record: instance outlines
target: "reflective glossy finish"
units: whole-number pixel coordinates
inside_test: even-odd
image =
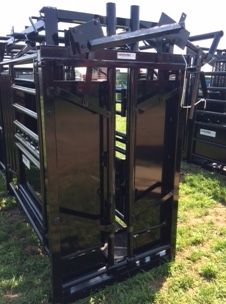
[[[60,302],[82,296],[83,292],[117,279],[119,271],[120,276],[157,264],[166,259],[173,258],[175,250],[175,238],[177,211],[178,166],[180,158],[177,133],[179,106],[184,65],[182,57],[169,54],[163,55],[144,53],[137,53],[135,61],[117,59],[117,51],[111,50],[93,53],[92,58],[79,61],[67,56],[65,49],[42,46],[37,60],[31,61],[34,67],[32,76],[25,73],[26,79],[18,77],[12,79],[14,84],[11,90],[14,115],[15,155],[17,159],[17,185],[10,183],[13,192],[45,247],[51,259],[54,302]],[[123,88],[119,84],[117,71],[122,71]],[[116,126],[115,111],[121,124]]]
[[[188,142],[187,157],[189,161],[200,164],[209,169],[218,171],[223,174],[225,174],[226,159],[226,126],[225,128],[226,121],[226,117],[225,113],[226,109],[226,76],[225,51],[218,51],[216,55],[212,71],[203,73],[202,78],[202,97],[206,99],[206,104],[199,104],[194,111],[194,118],[189,122]],[[192,83],[191,88],[192,90]]]

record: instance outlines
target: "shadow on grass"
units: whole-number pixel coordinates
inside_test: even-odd
[[[0,258],[0,304],[6,303],[21,304],[47,304],[51,288],[50,283],[50,268],[48,257],[43,253],[36,237],[30,226],[26,221],[24,216],[17,207],[15,201],[12,197],[6,196],[3,179],[0,179],[0,249],[1,253]],[[140,273],[124,281],[110,285],[87,298],[78,301],[75,303],[83,303],[98,304],[102,303],[115,304],[121,303],[126,304],[152,303],[165,280],[169,272],[170,264],[167,263],[146,272]]]
[[[30,226],[26,222],[17,207],[8,208],[2,209],[0,219],[0,244],[1,249],[0,262],[0,299],[0,303],[13,303],[17,304],[28,303],[47,303],[47,295],[49,287],[49,270],[48,259],[42,252],[35,236],[31,230]]]
[[[10,208],[6,208],[2,210],[0,218],[0,246],[1,250],[0,263],[0,303],[27,304],[47,304],[51,288],[50,283],[50,273],[48,257],[42,252],[36,237],[20,212],[16,206]],[[157,292],[160,290],[168,275],[170,270],[170,262],[145,272],[139,273],[133,277],[121,282],[110,285],[87,298],[78,301],[75,303],[105,304],[117,304],[121,303],[126,304],[140,304],[151,303],[155,300]]]
[[[1,178],[0,183],[0,264],[0,304],[10,303],[17,304],[41,304],[48,303],[47,296],[49,289],[49,264],[48,259],[41,250],[36,237],[30,227],[26,222],[24,217],[16,205],[15,200],[11,197],[6,197],[4,189],[3,181]]]
[[[160,291],[170,272],[170,267],[171,263],[166,263],[147,271],[141,272],[130,278],[126,280],[110,285],[96,293],[85,299],[83,299],[75,303],[84,304],[88,303],[93,304],[141,304],[149,304],[154,303],[158,293]]]

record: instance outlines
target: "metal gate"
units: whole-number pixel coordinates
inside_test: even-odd
[[[1,64],[8,76],[1,75],[0,81],[6,78],[8,82],[4,89],[10,97],[6,98],[2,92],[3,86],[1,81],[1,105],[3,115],[6,119],[4,130],[7,164],[10,173],[7,183],[44,246],[51,262],[53,293],[53,303],[66,302],[85,295],[90,291],[108,283],[125,277],[141,269],[147,269],[174,258],[177,221],[177,201],[181,152],[179,126],[180,104],[183,86],[185,63],[182,56],[171,54],[174,43],[183,48],[186,44],[189,34],[184,28],[184,13],[178,24],[163,13],[158,24],[139,20],[139,9],[134,5],[131,10],[132,19],[116,18],[115,7],[112,3],[107,5],[107,17],[47,8],[41,9],[42,15],[38,21],[22,33],[14,33],[15,40],[6,42],[12,58],[6,58]],[[75,21],[82,24],[64,32],[65,36],[60,36],[57,27],[58,22],[70,22]],[[156,52],[140,52],[138,42],[145,40],[141,49],[155,48]],[[102,36],[101,27],[107,25],[107,36]],[[117,28],[129,30],[119,35],[115,35]],[[45,27],[46,33],[44,37],[39,32]],[[17,43],[25,40],[27,45]]]

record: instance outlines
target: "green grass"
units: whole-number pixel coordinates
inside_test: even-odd
[[[187,165],[184,169],[183,181],[180,188],[180,193],[177,240],[177,254],[175,262],[168,263],[145,273],[140,273],[124,282],[114,284],[87,298],[79,301],[78,303],[101,304],[180,304],[221,304],[226,303],[226,178],[215,174],[203,171],[193,165],[191,170]],[[47,297],[50,289],[49,276],[49,263],[47,258],[43,253],[37,240],[31,229],[19,212],[13,200],[4,196],[2,183],[0,182],[0,298],[0,304],[9,303],[27,304],[38,303],[48,303]]]
[[[43,253],[35,235],[16,206],[15,200],[9,197],[6,198],[3,189],[3,182],[1,178],[0,183],[0,266],[0,304],[6,303],[25,304],[35,303],[39,304],[44,303],[48,303],[47,299],[50,286],[49,281],[49,262],[47,257]]]

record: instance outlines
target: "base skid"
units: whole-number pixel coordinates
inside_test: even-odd
[[[111,284],[115,282],[120,282],[141,271],[146,271],[154,267],[156,267],[169,261],[170,261],[171,257],[170,246],[166,245],[167,246],[161,246],[133,257],[133,258],[125,260],[113,266],[109,267],[104,267],[93,272],[85,275],[73,280],[64,283],[62,287],[62,299],[54,299],[52,303],[68,303],[76,300],[82,298],[89,296],[91,293],[100,289],[107,285]]]

